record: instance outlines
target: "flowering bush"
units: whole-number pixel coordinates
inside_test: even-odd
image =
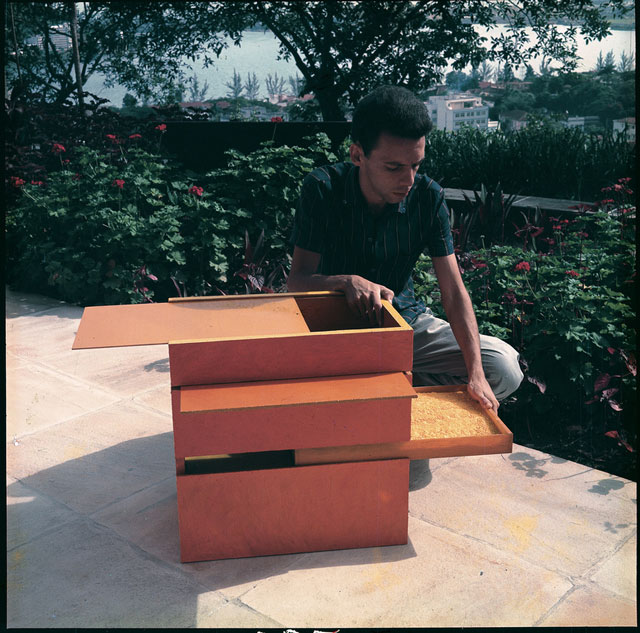
[[[634,352],[636,346],[634,320],[637,309],[635,258],[635,208],[627,207],[583,214],[571,220],[551,218],[542,235],[554,235],[548,242],[540,241],[537,250],[512,245],[488,247],[458,256],[464,280],[471,295],[481,332],[499,337],[509,342],[520,352],[526,379],[511,401],[500,407],[501,415],[516,434],[518,442],[544,449],[540,444],[540,437],[553,436],[556,442],[549,451],[558,455],[558,446],[573,446],[570,458],[579,461],[595,451],[601,459],[613,450],[619,466],[626,453],[632,459],[637,448],[635,375],[636,371]],[[429,303],[434,312],[445,318],[439,303],[432,298],[436,280],[424,257],[416,275],[416,289]]]
[[[299,187],[305,174],[315,166],[337,159],[330,153],[328,137],[322,136],[307,149],[267,146],[247,156],[231,151],[229,167],[196,177],[168,159],[139,147],[136,138],[109,133],[100,137],[108,141],[101,150],[80,146],[70,147],[71,162],[59,161],[59,170],[49,172],[45,187],[40,180],[29,184],[17,176],[11,181],[18,197],[7,213],[8,281],[19,287],[56,296],[82,305],[124,303],[166,299],[177,294],[199,295],[245,291],[243,276],[227,274],[246,268],[245,249],[246,232],[264,233],[260,264],[270,284],[260,284],[260,290],[268,291],[271,283],[282,286],[287,260],[287,243]]]

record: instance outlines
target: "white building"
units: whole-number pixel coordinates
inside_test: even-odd
[[[482,103],[481,97],[468,94],[458,94],[456,95],[441,95],[429,97],[426,105],[435,128],[442,130],[454,131],[458,130],[464,125],[487,129],[489,121],[489,106]]]
[[[626,118],[613,120],[613,130],[614,134],[625,134],[627,141],[635,143],[636,139],[636,122],[635,117],[628,117]]]

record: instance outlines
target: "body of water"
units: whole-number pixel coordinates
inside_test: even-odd
[[[287,78],[301,74],[293,61],[278,60],[279,42],[271,32],[246,31],[240,46],[230,44],[212,66],[206,69],[201,61],[191,62],[186,60],[184,65],[187,76],[196,76],[201,87],[206,81],[209,87],[207,98],[224,98],[229,90],[226,84],[232,82],[234,70],[246,81],[247,75],[255,73],[260,83],[260,98],[267,98],[266,79],[269,74],[283,77],[287,82],[284,93],[293,94]],[[635,55],[635,30],[613,30],[610,35],[601,41],[594,41],[587,44],[582,38],[578,38],[578,53],[581,59],[578,70],[583,71],[592,70],[595,66],[599,53],[605,54],[612,50],[617,64],[622,53]],[[114,105],[120,107],[126,91],[124,87],[117,85],[111,88],[104,87],[104,77],[97,74],[88,79],[84,89],[107,99]],[[498,26],[487,33],[487,29],[477,27],[479,34],[491,36],[499,33],[503,27]],[[537,73],[541,60],[533,60],[532,65]],[[189,99],[188,90],[184,98]]]

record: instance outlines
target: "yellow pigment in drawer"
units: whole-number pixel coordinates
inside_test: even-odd
[[[412,416],[411,439],[421,439],[463,437],[498,434],[498,430],[479,403],[469,396],[466,391],[445,391],[441,392],[420,393],[412,402]]]

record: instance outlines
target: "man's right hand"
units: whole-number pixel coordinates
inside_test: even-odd
[[[355,275],[348,275],[344,285],[344,291],[348,305],[353,312],[369,322],[373,326],[377,325],[381,326],[383,321],[382,298],[391,302],[394,296],[393,291],[386,287],[367,280],[361,276]]]
[[[327,276],[317,273],[321,255],[295,246],[290,271],[288,278],[288,288],[290,292],[319,290],[337,290],[344,293],[350,309],[357,315],[368,321],[373,326],[382,324],[382,299],[392,301],[394,294],[389,288],[375,283],[357,275],[335,275]]]

